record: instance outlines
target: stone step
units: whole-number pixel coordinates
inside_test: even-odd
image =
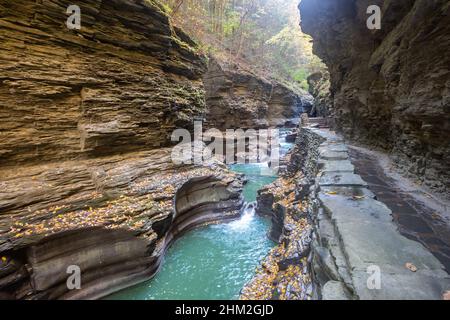
[[[450,276],[445,272],[442,264],[421,243],[408,239],[401,234],[393,221],[392,212],[385,204],[375,199],[375,195],[369,190],[366,182],[354,172],[354,167],[348,156],[347,148],[340,138],[329,131],[305,128],[316,133],[325,140],[318,149],[318,162],[319,172],[316,179],[316,194],[318,206],[313,217],[315,238],[312,249],[314,276],[320,285],[322,299],[427,299],[441,300],[444,292],[450,289]],[[370,282],[373,276],[379,277],[380,283]],[[407,265],[414,266],[417,270],[411,270]]]
[[[319,179],[319,186],[348,186],[367,187],[368,185],[360,176],[350,172],[323,172]]]
[[[350,160],[320,160],[319,163],[319,169],[323,172],[348,172],[353,173],[354,171],[354,167]]]

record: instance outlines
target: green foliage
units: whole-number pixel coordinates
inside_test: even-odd
[[[279,78],[297,87],[308,88],[306,79],[308,74],[324,69],[323,63],[312,52],[311,38],[301,32],[299,25],[300,19],[299,12],[297,8],[299,0],[166,0],[165,3],[170,7],[174,21],[201,43],[199,50],[203,53],[214,53],[231,62],[243,65],[254,71],[267,77],[274,77]]]
[[[173,10],[172,9],[168,4],[164,3],[162,3],[162,7],[165,13],[169,15],[171,14]]]
[[[159,9],[160,12],[168,16],[170,14],[171,10],[170,6],[162,2],[154,0],[144,0],[144,4],[151,7]]]
[[[289,40],[290,42],[292,30],[291,29],[289,26],[286,26],[278,33],[265,42],[267,43],[265,44],[277,46],[281,46],[285,45]]]
[[[299,69],[294,72],[293,71],[292,77],[295,81],[300,82],[307,79],[307,74],[305,70],[303,69]]]
[[[240,20],[240,16],[238,12],[234,11],[230,11],[227,15],[227,19],[225,21],[223,25],[223,35],[226,37],[231,37],[236,31],[239,27]]]
[[[306,79],[304,81],[303,79],[300,83],[300,87],[306,91],[308,90],[309,86],[309,85]]]
[[[197,53],[201,55],[207,56],[211,55],[215,55],[217,53],[218,49],[209,44],[205,44],[201,43],[201,44],[197,46],[196,50],[196,54]]]

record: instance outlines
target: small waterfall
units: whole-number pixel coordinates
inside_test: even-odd
[[[246,202],[242,210],[242,216],[250,214],[253,215],[257,205],[257,202],[255,201],[251,202]]]
[[[255,211],[257,203],[256,201],[252,202],[246,202],[241,212],[241,216],[239,220],[234,221],[229,224],[231,228],[236,229],[240,229],[248,227],[255,214]]]

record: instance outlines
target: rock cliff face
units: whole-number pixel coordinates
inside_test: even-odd
[[[308,84],[309,88],[309,92],[314,98],[314,104],[312,109],[309,116],[318,117],[328,117],[333,114],[333,104],[330,93],[330,80],[328,72],[323,71],[311,74],[307,79]],[[330,117],[329,121],[332,119]]]
[[[0,49],[0,154],[0,298],[23,299],[53,299],[98,298],[151,277],[157,271],[164,252],[173,240],[185,231],[201,224],[238,217],[243,201],[241,195],[242,181],[219,162],[212,161],[201,166],[174,164],[171,159],[170,138],[173,129],[179,127],[191,128],[193,117],[203,114],[205,108],[202,75],[206,68],[203,58],[178,38],[161,8],[153,1],[95,0],[81,3],[81,31],[70,31],[65,26],[68,1],[0,1],[0,35],[2,42]],[[81,273],[81,290],[69,290],[66,283],[70,265],[79,266]],[[178,30],[178,35],[186,41],[188,37]]]
[[[103,1],[99,0],[81,4],[81,31],[67,30],[65,14],[69,1],[47,2],[11,1],[1,0],[0,7],[2,13],[0,18],[2,43],[0,50],[0,103],[3,107],[0,112],[2,138],[0,144],[0,165],[5,166],[26,163],[75,158],[81,159],[138,150],[156,148],[168,145],[171,133],[175,127],[189,127],[193,117],[204,112],[204,95],[201,77],[206,68],[205,62],[186,44],[179,40],[169,23],[168,18],[153,1]]]
[[[450,3],[446,0],[370,1],[345,0],[341,1],[327,0],[303,0],[300,6],[302,17],[302,30],[314,37],[314,51],[328,66],[331,76],[331,92],[333,96],[335,125],[346,137],[390,151],[398,166],[405,174],[418,179],[427,186],[449,197],[450,147],[448,140],[450,132],[450,57],[448,53],[450,46]],[[381,30],[369,30],[366,26],[368,5],[379,5],[382,9]]]
[[[292,123],[297,123],[301,113],[311,111],[312,99],[307,92],[296,92],[280,83],[264,79],[254,74],[241,70],[220,62],[216,58],[211,58],[209,63],[208,70],[204,77],[206,96],[207,111],[205,115],[207,127],[222,130],[236,128],[264,128]]]

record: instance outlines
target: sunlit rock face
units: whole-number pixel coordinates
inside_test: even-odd
[[[335,125],[346,137],[390,151],[397,165],[406,175],[416,178],[432,189],[449,198],[450,147],[448,138],[450,133],[450,66],[450,31],[449,2],[445,0],[431,1],[425,0],[387,1],[325,0],[303,0],[300,5],[303,31],[313,36],[315,53],[322,58],[327,65],[331,75],[331,92],[333,97]],[[366,22],[369,16],[366,12],[369,5],[380,5],[382,13],[381,30],[368,30]]]
[[[236,217],[242,204],[242,181],[222,164],[214,161],[203,165],[176,165],[171,157],[170,135],[175,128],[191,128],[194,117],[201,115],[205,109],[202,75],[207,64],[189,45],[194,45],[186,35],[170,26],[169,18],[154,1],[118,0],[80,2],[82,28],[78,32],[66,29],[68,1],[0,1],[0,106],[0,299],[53,299],[98,298],[151,277],[157,270],[167,246],[181,233],[204,223]],[[72,291],[66,286],[67,268],[71,265],[79,266],[81,273],[81,289]],[[188,194],[180,197],[183,209],[176,213],[176,195],[179,189]],[[197,197],[193,190],[209,190]]]
[[[205,61],[187,44],[181,41],[169,23],[169,18],[155,2],[133,0],[91,1],[79,4],[81,11],[81,29],[71,31],[66,26],[68,2],[63,1],[56,3],[0,0],[1,24],[0,72],[1,76],[0,103],[4,107],[0,112],[2,135],[0,143],[0,165],[4,166],[19,162],[25,163],[64,159],[85,158],[167,146],[170,141],[170,135],[175,127],[186,127],[191,125],[193,117],[202,113],[205,108],[202,75],[206,68]],[[181,37],[187,38],[182,32],[177,30]]]
[[[270,126],[280,126],[291,123],[296,123],[301,113],[310,111],[312,107],[312,97],[306,92],[295,90],[275,81],[265,79],[253,73],[220,61],[215,58],[211,58],[204,79],[207,109],[205,116],[207,126],[221,130],[233,128],[266,128]]]

